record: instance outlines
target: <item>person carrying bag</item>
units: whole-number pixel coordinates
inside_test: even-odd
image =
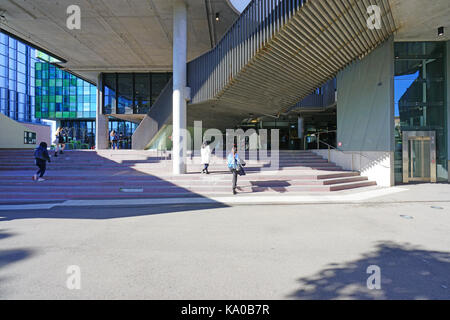
[[[245,175],[245,170],[244,172],[243,166],[245,166],[245,162],[241,160],[237,152],[237,148],[235,145],[232,149],[231,153],[228,155],[227,160],[227,164],[230,171],[233,175],[232,184],[232,191],[234,195],[238,192],[236,192],[237,184],[237,176],[240,175]]]

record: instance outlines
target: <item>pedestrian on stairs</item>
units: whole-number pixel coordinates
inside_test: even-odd
[[[112,130],[111,134],[110,132],[110,137],[111,145],[113,150],[116,149],[118,149],[118,136],[115,131],[116,130]]]
[[[204,166],[202,173],[210,174],[209,173],[208,169],[210,161],[211,153],[210,141],[206,141],[202,144],[201,149],[201,164],[205,165]]]
[[[65,141],[63,133],[63,129],[60,127],[59,126],[55,133],[55,140],[54,142],[56,146],[55,148],[55,152],[54,156],[57,157],[58,155],[58,148],[60,154],[63,154],[63,151],[65,147]]]
[[[227,159],[227,164],[230,171],[233,175],[232,184],[232,191],[234,195],[238,192],[236,192],[237,184],[237,176],[240,175],[245,175],[245,170],[244,172],[243,166],[245,166],[245,161],[241,160],[237,152],[237,147],[235,144],[230,154],[228,154]]]
[[[33,181],[37,181],[41,182],[46,180],[43,177],[43,176],[46,170],[46,161],[51,162],[47,149],[47,143],[45,142],[41,142],[39,146],[35,150],[34,154],[35,160],[35,162],[39,169],[33,177]]]

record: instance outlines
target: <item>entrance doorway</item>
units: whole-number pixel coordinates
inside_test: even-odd
[[[435,131],[403,131],[402,151],[403,165],[403,182],[407,183],[415,181],[426,182],[436,182],[436,152]]]

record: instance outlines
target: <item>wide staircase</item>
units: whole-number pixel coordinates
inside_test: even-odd
[[[222,156],[212,156],[209,174],[200,174],[202,166],[198,156],[189,155],[187,168],[188,174],[176,176],[171,174],[172,166],[169,153],[160,153],[153,151],[120,150],[86,151],[67,151],[55,158],[48,164],[44,182],[34,182],[31,177],[38,168],[34,165],[33,150],[0,150],[0,203],[18,203],[59,201],[73,199],[109,199],[187,197],[231,196],[231,180],[232,176],[226,167],[226,159]],[[373,186],[377,184],[356,172],[346,171],[309,151],[280,151],[278,167],[271,167],[277,164],[266,159],[247,160],[246,170],[247,174],[238,178],[238,195],[250,195],[259,196],[279,194],[292,196],[308,193],[320,194],[336,191]]]

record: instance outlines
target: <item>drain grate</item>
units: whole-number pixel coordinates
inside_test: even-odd
[[[431,206],[431,208],[436,209],[440,209],[441,210],[445,208],[438,206]]]
[[[414,217],[407,215],[401,215],[399,216],[405,219],[413,219]]]

